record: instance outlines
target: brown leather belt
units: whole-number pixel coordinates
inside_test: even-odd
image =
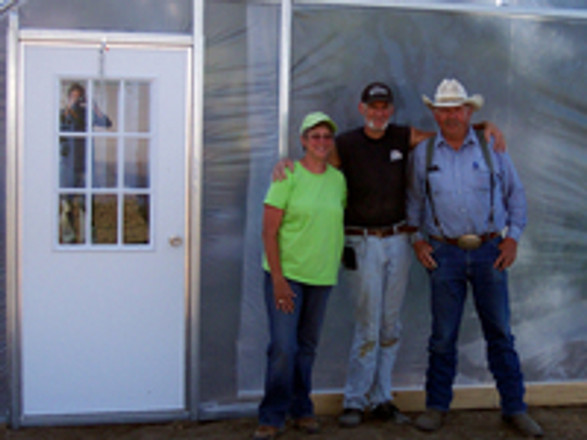
[[[345,234],[353,236],[375,236],[379,238],[383,238],[394,235],[408,233],[412,233],[417,231],[416,227],[409,226],[405,224],[398,225],[384,227],[372,228],[350,227],[345,227]]]
[[[442,242],[461,247],[460,243],[459,238],[453,238],[445,237],[430,235],[430,239],[431,238],[437,241]],[[482,243],[489,241],[499,236],[500,234],[496,232],[486,233],[487,234],[478,235]]]

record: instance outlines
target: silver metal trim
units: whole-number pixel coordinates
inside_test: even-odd
[[[185,140],[185,157],[184,168],[185,178],[184,201],[185,205],[184,256],[185,265],[184,272],[185,281],[184,279],[185,292],[184,301],[185,312],[184,323],[185,321],[184,333],[185,344],[184,353],[185,357],[184,362],[184,380],[185,384],[184,395],[185,406],[187,411],[190,415],[192,406],[191,395],[192,379],[191,374],[191,370],[193,363],[191,358],[192,354],[192,312],[191,308],[192,300],[192,286],[191,282],[192,278],[192,263],[191,265],[192,242],[191,221],[192,223],[191,208],[191,195],[193,135],[193,60],[194,56],[192,47],[189,52],[187,67],[188,71],[186,89],[186,117]]]
[[[524,18],[534,18],[538,17],[572,19],[583,19],[587,18],[587,9],[574,9],[562,7],[556,8],[550,6],[528,7],[512,7],[504,3],[491,5],[482,5],[466,3],[443,3],[422,1],[420,2],[405,0],[293,0],[294,5],[307,6],[344,6],[367,7],[394,8],[398,9],[432,11],[474,13],[508,16],[516,16]],[[278,4],[283,0],[248,0],[252,4]]]
[[[199,420],[214,420],[230,418],[241,418],[245,417],[249,418],[253,418],[257,416],[259,400],[256,401],[238,402],[227,404],[209,403],[201,405],[199,414],[200,414]]]
[[[22,29],[19,36],[21,41],[43,43],[41,42],[67,44],[87,44],[100,46],[105,43],[123,46],[133,46],[138,45],[142,46],[173,47],[192,47],[192,37],[188,35],[137,33],[103,32],[85,31],[78,30],[74,31],[64,30],[28,29]]]
[[[343,6],[374,7],[429,11],[475,13],[506,16],[514,16],[518,18],[535,18],[539,17],[550,18],[572,18],[587,19],[587,9],[554,8],[552,7],[512,7],[504,5],[482,5],[462,3],[453,4],[447,3],[416,2],[407,0],[326,0],[295,0],[295,5],[330,6]]]
[[[182,410],[171,410],[167,411],[135,412],[102,413],[75,415],[43,415],[27,416],[22,419],[21,426],[51,426],[68,425],[66,426],[81,425],[112,424],[122,423],[120,424],[148,423],[171,422],[179,420],[185,420],[189,419],[189,412]]]
[[[280,48],[279,91],[278,128],[279,138],[278,151],[280,157],[286,157],[288,150],[288,120],[290,108],[290,84],[291,53],[292,37],[291,33],[292,23],[292,0],[281,0],[281,23]]]
[[[198,409],[200,394],[199,380],[200,372],[199,360],[200,356],[200,336],[199,332],[201,319],[200,311],[201,297],[200,285],[202,196],[203,186],[204,116],[204,75],[205,65],[204,0],[194,0],[193,5],[194,16],[193,21],[192,100],[191,149],[188,162],[189,170],[188,176],[189,180],[188,192],[189,198],[188,208],[189,218],[189,235],[186,247],[189,251],[189,270],[188,327],[188,364],[186,370],[188,372],[187,389],[188,394],[187,399],[191,419],[199,419]]]
[[[17,11],[11,11],[9,17],[9,24],[7,37],[6,110],[6,248],[6,287],[7,353],[9,404],[8,425],[14,428],[19,428],[22,409],[21,392],[21,364],[20,349],[21,345],[20,324],[20,299],[18,294],[20,281],[18,260],[19,254],[18,202],[20,187],[18,183],[19,130],[18,103],[19,83],[18,79],[20,67],[18,37],[19,29],[19,19]]]

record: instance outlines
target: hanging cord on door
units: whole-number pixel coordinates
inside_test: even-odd
[[[100,96],[94,89],[92,92],[92,108],[93,126],[99,126],[108,128],[112,126],[112,122],[110,119],[101,109],[106,107],[105,96],[106,91],[105,78],[105,56],[109,49],[106,38],[103,36],[99,49],[98,70],[98,85],[97,90],[99,90]]]
[[[104,37],[101,42],[99,52],[99,77],[102,82],[104,78],[104,75],[105,54],[109,49],[109,48],[107,44],[106,38]]]

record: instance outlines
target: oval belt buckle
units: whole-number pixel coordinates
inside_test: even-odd
[[[480,247],[482,243],[481,237],[475,234],[467,234],[460,236],[457,240],[457,245],[461,248],[467,250],[474,250]]]

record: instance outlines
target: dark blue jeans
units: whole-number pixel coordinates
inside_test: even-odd
[[[290,315],[276,309],[274,300],[271,276],[265,271],[265,300],[269,321],[270,341],[267,353],[267,363],[265,379],[265,394],[259,408],[259,424],[279,427],[283,426],[288,415],[295,419],[314,415],[313,403],[310,398],[312,369],[328,299],[332,286],[315,286],[287,280],[296,296],[294,300],[296,310]]]
[[[483,244],[479,249],[467,251],[453,245],[431,240],[438,268],[429,272],[431,283],[432,332],[429,342],[429,362],[426,381],[427,407],[444,411],[448,410],[453,396],[452,387],[456,373],[457,357],[456,344],[469,282],[472,287],[474,303],[481,325],[486,344],[488,364],[497,386],[501,399],[502,413],[509,415],[523,412],[527,409],[523,400],[524,385],[518,356],[514,348],[514,339],[510,327],[510,314],[506,271],[494,270],[493,265],[500,252],[498,248],[501,238],[497,238]]]

